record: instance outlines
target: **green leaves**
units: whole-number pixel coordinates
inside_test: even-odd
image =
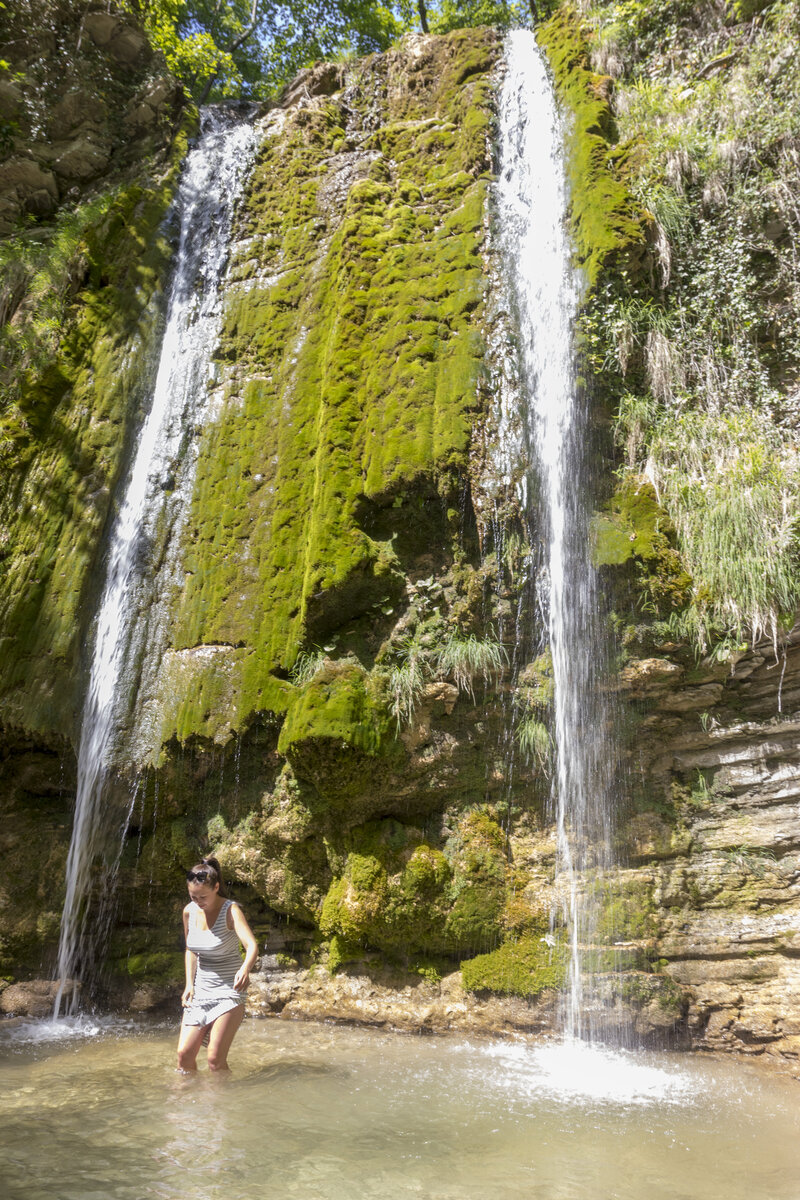
[[[362,0],[297,0],[289,5],[267,0],[126,0],[126,6],[141,20],[153,45],[163,53],[169,67],[199,103],[230,97],[265,99],[277,93],[301,67],[321,58],[333,58],[385,49],[401,31],[401,25],[389,8]]]

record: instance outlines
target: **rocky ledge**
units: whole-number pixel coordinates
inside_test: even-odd
[[[800,631],[794,629],[783,648],[766,643],[742,653],[734,663],[686,663],[672,647],[664,647],[662,657],[630,661],[622,674],[621,695],[639,723],[631,744],[631,775],[640,781],[640,792],[622,838],[621,851],[648,898],[657,931],[651,953],[658,956],[662,972],[681,988],[687,1004],[686,1027],[692,1046],[797,1062],[800,1051]]]

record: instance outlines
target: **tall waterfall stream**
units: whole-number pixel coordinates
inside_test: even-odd
[[[610,836],[612,746],[608,737],[601,684],[604,658],[594,572],[589,557],[587,497],[587,414],[574,378],[573,328],[580,298],[580,281],[573,267],[567,227],[568,197],[564,158],[564,130],[544,61],[531,32],[518,29],[507,40],[507,69],[500,105],[500,177],[495,191],[501,249],[517,326],[524,446],[520,447],[538,486],[525,479],[520,493],[532,538],[544,546],[538,564],[538,590],[552,658],[555,757],[553,805],[557,829],[557,880],[562,892],[569,947],[569,979],[562,1024],[568,1038],[589,1035],[583,1013],[582,947],[591,942],[594,908],[582,889],[584,872],[606,866]]]
[[[173,541],[179,531],[192,481],[194,457],[190,443],[191,432],[201,419],[208,396],[212,353],[219,328],[221,287],[227,265],[232,214],[255,144],[254,127],[226,110],[207,109],[203,112],[201,138],[186,159],[176,203],[180,231],[159,365],[149,412],[142,427],[110,542],[105,584],[97,616],[89,683],[82,717],[75,816],[67,865],[66,890],[58,958],[59,988],[55,1006],[57,1016],[64,1000],[74,1009],[78,999],[78,983],[92,967],[93,946],[102,934],[102,922],[89,902],[95,858],[103,849],[108,830],[104,806],[116,747],[135,698],[135,677],[146,639],[156,636],[143,617],[153,599],[149,549],[157,540],[157,527],[167,516]],[[104,883],[106,892],[112,888],[116,865],[112,849]],[[122,837],[113,839],[118,855]]]

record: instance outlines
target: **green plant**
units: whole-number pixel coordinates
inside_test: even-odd
[[[502,994],[534,997],[549,989],[561,989],[565,984],[569,957],[564,941],[556,941],[552,945],[543,937],[534,935],[521,938],[517,941],[505,943],[492,952],[475,957],[461,964],[462,984],[466,991],[490,991]]]
[[[290,674],[292,682],[296,687],[303,687],[315,677],[324,665],[325,659],[325,651],[315,647],[310,651],[301,651],[298,655]]]
[[[767,633],[777,643],[783,613],[793,613],[800,603],[800,458],[789,436],[777,428],[763,411],[716,413],[690,412],[664,415],[649,443],[651,471],[661,500],[676,527],[684,560],[696,586],[692,600],[698,641],[705,649],[714,625],[729,630],[739,642],[751,638],[754,642]]]
[[[23,231],[0,242],[0,430],[0,459],[7,434],[21,417],[14,411],[24,373],[43,369],[52,358],[60,344],[69,307],[83,272],[81,262],[82,242],[88,230],[100,222],[113,203],[116,193],[111,191],[71,210],[62,210],[49,235],[43,238],[39,230]]]
[[[776,856],[773,852],[764,848],[754,848],[742,846],[737,846],[722,852],[730,869],[734,869],[751,874],[759,879],[764,879],[768,874],[775,873],[777,869]]]
[[[435,657],[435,670],[439,676],[452,677],[459,691],[467,692],[474,702],[474,680],[479,676],[486,686],[498,677],[508,660],[506,651],[502,644],[492,639],[480,639],[472,635],[464,636],[453,630]]]
[[[516,729],[516,736],[521,750],[528,758],[536,762],[541,769],[546,772],[550,771],[553,746],[551,736],[547,727],[533,716],[528,715],[523,717]]]
[[[396,721],[398,730],[404,725],[410,724],[424,688],[426,674],[424,657],[417,643],[411,642],[406,649],[406,656],[404,660],[390,668],[388,674],[388,685],[390,696],[390,709]]]

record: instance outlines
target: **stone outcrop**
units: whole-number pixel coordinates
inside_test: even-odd
[[[51,218],[65,202],[73,206],[85,195],[168,144],[183,101],[182,90],[155,58],[144,34],[135,24],[133,16],[113,14],[105,4],[78,5],[65,0],[31,0],[4,13],[3,56],[8,65],[0,84],[0,115],[5,133],[0,148],[0,234],[12,233],[27,217]],[[37,36],[31,37],[31,23],[37,26]]]
[[[641,779],[639,801],[648,809],[632,817],[622,829],[623,848],[637,873],[648,882],[658,923],[655,951],[665,973],[683,989],[688,1001],[686,1018],[692,1045],[797,1059],[799,1049],[800,954],[797,932],[800,927],[800,630],[795,630],[779,649],[768,643],[742,654],[733,664],[688,664],[667,651],[661,658],[631,661],[622,673],[623,696],[637,709],[638,725],[631,744],[631,770]]]

